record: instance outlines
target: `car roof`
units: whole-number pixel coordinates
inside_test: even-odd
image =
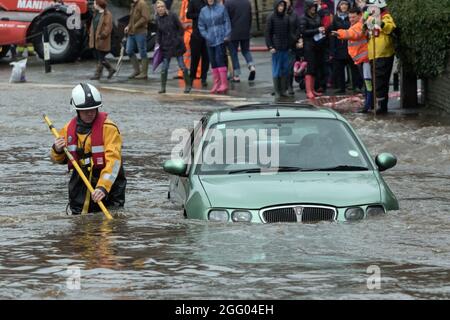
[[[346,121],[340,114],[328,108],[322,108],[314,106],[310,104],[290,103],[262,103],[257,104],[249,104],[236,107],[228,108],[212,111],[209,115],[209,124],[231,121],[257,119],[286,118],[308,118],[331,119]]]

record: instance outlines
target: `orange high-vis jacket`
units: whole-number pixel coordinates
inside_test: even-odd
[[[368,47],[368,40],[366,35],[363,30],[363,24],[362,19],[347,29],[343,29],[337,30],[338,38],[342,40],[348,40],[348,52],[349,54],[357,65],[365,62],[369,62]]]

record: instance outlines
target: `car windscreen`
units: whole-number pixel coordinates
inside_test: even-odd
[[[196,174],[225,174],[258,172],[275,170],[280,171],[354,171],[373,170],[365,154],[349,128],[344,122],[334,119],[308,118],[287,118],[282,119],[259,119],[223,122],[213,125],[206,133],[200,156],[197,158]]]

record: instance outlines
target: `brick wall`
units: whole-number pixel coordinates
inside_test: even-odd
[[[446,71],[440,76],[434,79],[429,79],[427,83],[426,103],[428,107],[437,108],[450,113],[450,59],[449,59]]]

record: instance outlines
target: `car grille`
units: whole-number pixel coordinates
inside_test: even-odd
[[[333,207],[311,206],[292,206],[290,207],[286,207],[270,208],[262,210],[262,218],[265,223],[295,222],[311,223],[323,221],[332,221],[336,219],[336,211]]]
[[[294,208],[277,208],[279,209],[274,209],[265,211],[263,214],[264,220],[268,223],[289,222],[297,222],[297,217]]]
[[[335,219],[335,210],[331,208],[315,207],[304,207],[303,212],[301,216],[302,222],[313,222],[326,221],[330,221]]]

